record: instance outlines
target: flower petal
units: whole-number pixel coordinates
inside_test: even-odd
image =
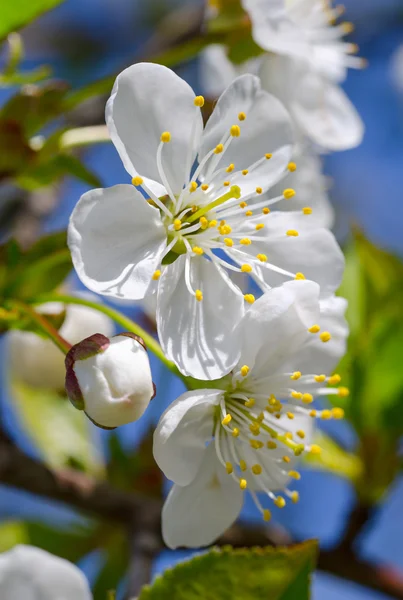
[[[345,313],[347,306],[347,302],[344,298],[333,296],[320,301],[320,316],[318,322],[322,331],[330,331],[332,338],[324,345],[317,336],[311,336],[306,346],[304,346],[304,351],[298,354],[298,358],[294,361],[298,366],[298,370],[304,373],[331,374],[332,372],[346,352],[347,340],[349,330],[347,322],[345,318]]]
[[[118,185],[110,188],[92,190],[82,196],[71,215],[68,232],[68,242],[74,266],[82,282],[90,289],[98,293],[122,298],[137,299],[144,297],[162,253],[166,246],[166,232],[160,218],[159,211],[148,204],[141,194],[132,185]]]
[[[241,338],[241,355],[238,365],[247,365],[251,369],[254,380],[276,373],[276,369],[280,368],[294,348],[299,348],[311,334],[307,331],[313,324],[317,323],[319,316],[319,286],[311,281],[292,281],[268,291],[252,305],[243,318],[238,328]]]
[[[327,297],[333,294],[340,285],[344,269],[344,256],[332,233],[326,229],[313,227],[309,224],[311,215],[305,215],[300,212],[275,212],[258,219],[264,224],[264,228],[259,231],[259,235],[263,240],[244,247],[243,251],[255,257],[259,253],[265,254],[268,259],[267,265],[271,264],[293,274],[303,273],[306,279],[310,279],[318,283],[321,288],[321,297]],[[272,286],[280,285],[285,281],[290,280],[288,276],[271,270],[267,267],[262,267],[260,271],[266,283]],[[239,264],[241,255],[227,251]],[[249,222],[252,234],[254,227],[254,220],[250,218]],[[299,235],[286,234],[292,232]]]
[[[185,279],[185,268],[186,256],[181,256],[172,264],[167,267],[161,278],[158,294],[157,323],[161,345],[166,355],[177,364],[182,373],[201,379],[216,379],[228,373],[234,365],[238,357],[237,345],[232,332],[244,313],[244,301],[242,293],[232,284],[227,284],[228,277],[224,272],[222,277],[212,262],[202,257],[191,258],[190,281],[194,290],[201,290],[204,300],[198,301],[188,290]]]
[[[253,170],[254,177],[259,179],[259,185],[265,190],[278,180],[290,159],[294,137],[290,117],[282,104],[277,99],[261,89],[260,80],[255,76],[246,74],[237,78],[224,92],[219,98],[203,134],[199,160],[205,156],[209,151],[222,141],[223,137],[229,132],[232,125],[239,124],[241,132],[240,136],[233,138],[229,146],[223,154],[218,167],[234,163],[236,171],[242,171],[264,157],[266,153],[272,153],[272,158],[263,162]],[[246,119],[242,121],[237,120],[240,112],[245,113]],[[247,178],[242,182],[247,186]],[[245,193],[243,186],[241,191]]]
[[[195,94],[189,85],[172,71],[161,65],[150,63],[138,63],[124,70],[117,78],[106,108],[106,120],[112,140],[120,155],[126,169],[132,177],[137,174],[163,184],[157,165],[156,157],[161,135],[164,131],[171,132],[171,141],[164,145],[162,153],[162,164],[169,183],[174,194],[179,194],[188,176],[195,157],[203,126],[200,110],[194,104]]]
[[[162,511],[162,532],[165,543],[169,548],[186,547],[199,547],[208,546],[228,528],[237,518],[241,510],[243,502],[243,493],[236,482],[228,476],[216,457],[213,446],[211,444],[205,451],[202,463],[196,477],[192,483],[184,487],[175,484],[168,496]]]
[[[81,571],[74,565],[68,561],[35,547],[26,545],[17,545],[12,549],[0,555],[0,586],[4,600],[31,598],[61,600],[92,600],[92,595],[87,580]]]
[[[155,460],[167,478],[180,485],[186,485],[194,479],[201,463],[206,449],[206,443],[212,438],[215,408],[219,403],[223,393],[222,390],[202,390],[185,392],[171,404],[162,415],[154,434],[153,452]]]
[[[298,122],[302,130],[315,142],[322,147],[334,151],[340,151],[356,147],[361,143],[364,133],[364,125],[357,111],[342,89],[338,86],[321,77],[317,73],[306,71],[298,81],[298,94],[289,102],[290,110]]]

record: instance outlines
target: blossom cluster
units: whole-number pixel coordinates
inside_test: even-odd
[[[299,498],[291,483],[301,477],[295,463],[304,454],[321,452],[313,438],[315,419],[343,418],[341,408],[319,409],[313,402],[321,395],[347,396],[334,369],[345,351],[348,331],[344,317],[346,302],[335,295],[343,274],[344,257],[329,227],[332,220],[320,164],[320,152],[350,148],[360,142],[363,128],[359,117],[339,86],[348,67],[360,66],[361,61],[352,55],[357,48],[342,39],[350,26],[333,24],[340,12],[320,0],[243,0],[242,4],[249,17],[254,40],[264,52],[256,61],[236,68],[227,60],[224,47],[210,47],[204,59],[204,74],[207,84],[227,83],[207,121],[203,122],[204,97],[196,94],[188,84],[169,69],[158,64],[138,63],[119,74],[105,109],[110,137],[131,180],[125,183],[84,193],[70,217],[68,241],[77,275],[90,290],[109,297],[128,300],[155,298],[158,336],[164,354],[185,375],[197,380],[199,386],[176,399],[163,414],[154,434],[154,457],[165,475],[174,483],[163,509],[163,536],[169,547],[209,545],[238,517],[246,491],[250,493],[265,522],[271,518],[271,505],[280,507]],[[114,427],[139,417],[155,392],[141,339],[93,336],[74,346],[67,355],[67,391],[72,402],[103,427]]]

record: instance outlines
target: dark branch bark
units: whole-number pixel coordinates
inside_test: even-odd
[[[149,582],[152,562],[156,554],[161,550],[160,523],[161,504],[159,500],[121,491],[104,482],[96,482],[84,474],[71,470],[56,471],[48,468],[39,461],[28,456],[15,446],[10,438],[0,429],[0,482],[53,500],[59,501],[102,518],[122,523],[130,528],[131,557],[129,566],[128,597],[136,596],[143,585]],[[360,560],[354,552],[353,543],[361,529],[368,521],[370,514],[369,507],[358,505],[351,514],[345,533],[339,545],[333,550],[320,552],[317,568],[334,575],[391,596],[397,600],[403,600],[403,576],[394,570],[377,566]],[[292,541],[283,529],[270,527],[254,527],[236,524],[227,531],[218,541],[218,545],[231,545],[236,547],[272,545],[286,545]]]

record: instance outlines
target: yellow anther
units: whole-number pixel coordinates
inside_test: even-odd
[[[241,489],[244,490],[247,488],[247,483],[246,479],[240,479],[239,484]]]
[[[228,425],[231,422],[232,418],[231,414],[227,414],[222,420],[221,422],[223,426],[224,426]]]
[[[316,382],[321,383],[325,381],[326,380],[326,376],[324,375],[315,375],[314,378]]]
[[[200,256],[203,255],[204,252],[202,248],[197,246],[194,246],[192,249],[194,253]]]
[[[225,237],[224,242],[227,247],[232,247],[233,245],[233,240],[230,238],[226,238]]]
[[[325,331],[321,333],[319,337],[320,337],[321,341],[325,343],[331,340],[331,334],[329,332]]]
[[[314,409],[310,411],[309,416],[313,418],[315,418],[317,415],[317,411]]]
[[[332,412],[329,410],[323,410],[320,415],[322,420],[328,420],[332,418]]]
[[[207,184],[203,184],[202,183],[201,188],[203,191],[207,191],[209,187],[209,185]]]
[[[245,176],[247,175],[249,171],[247,169],[243,169],[245,170],[242,170],[242,175]]]
[[[293,420],[295,416],[294,413],[291,412],[287,412],[286,414],[288,418],[288,419]]]
[[[139,186],[142,185],[143,181],[143,178],[139,176],[134,176],[132,180],[132,184],[135,186]]]
[[[260,412],[258,416],[256,418],[259,423],[262,423],[264,420],[264,413],[262,412]]]
[[[305,446],[302,444],[298,444],[298,445],[294,447],[293,451],[295,456],[300,456],[305,450]]]
[[[152,276],[152,279],[156,281],[160,278],[161,274],[161,271],[160,270],[156,270],[156,272],[155,270]]]
[[[255,400],[254,398],[250,398],[246,401],[245,402],[245,406],[248,408],[252,408],[255,404]]]
[[[195,296],[197,301],[202,301],[203,297],[203,295],[200,289],[197,289],[195,292]]]
[[[286,235],[292,237],[297,237],[299,234],[297,230],[296,230],[290,229],[292,230],[287,230]]]
[[[214,219],[210,221],[208,225],[209,225],[209,228],[213,228],[217,226],[217,220]]]
[[[227,235],[231,233],[232,231],[232,227],[226,224],[224,225],[220,225],[218,229],[219,229],[219,233],[222,235]]]
[[[251,439],[249,440],[250,446],[254,449],[260,449],[264,447],[264,443],[262,441],[253,439]]]
[[[175,231],[179,231],[181,229],[182,223],[180,219],[175,219],[174,222],[173,221]]]
[[[272,394],[271,394],[268,400],[268,401],[271,406],[275,406],[277,403],[277,398]]]
[[[256,464],[252,466],[251,469],[254,475],[260,475],[262,473],[262,469],[261,465],[257,464]]]
[[[315,334],[319,332],[320,330],[320,326],[316,324],[312,326],[307,330],[311,333]]]
[[[261,194],[263,191],[264,190],[260,187],[256,187],[256,189],[255,190],[257,194]]]
[[[214,151],[215,154],[219,154],[223,152],[224,148],[223,143],[222,145],[221,143],[217,145]]]
[[[240,240],[240,244],[243,245],[251,245],[252,242],[251,241],[249,238],[243,238]]]
[[[249,273],[252,272],[252,266],[248,264],[243,264],[241,267],[241,271],[245,273]]]
[[[347,34],[352,33],[354,30],[354,24],[350,22],[343,22],[342,24],[341,22],[341,27],[344,33]]]
[[[265,156],[266,159],[268,160],[272,158],[272,154],[270,153],[266,153]]]
[[[293,435],[292,432],[286,432],[284,435],[285,438],[289,440],[292,440],[293,439]]]
[[[240,112],[238,115],[239,122],[240,121],[244,121],[246,118],[246,114],[244,112]]]
[[[234,428],[232,431],[232,436],[234,437],[238,437],[240,433],[239,429],[238,428]]]
[[[231,172],[234,170],[235,166],[232,162],[226,169],[226,172],[230,173]]]
[[[245,294],[244,297],[244,299],[247,303],[252,304],[255,302],[255,296],[252,294]]]
[[[291,494],[291,501],[295,504],[299,502],[299,493],[297,491],[293,491]]]
[[[294,470],[292,470],[288,472],[288,475],[292,478],[296,480],[300,480],[301,478],[301,477],[300,473]]]
[[[262,213],[267,215],[268,214],[270,213],[270,209],[268,207],[264,207],[262,210]]]
[[[264,224],[262,223],[258,223],[257,225],[256,223],[255,229],[258,231],[263,229],[264,228]]]
[[[288,464],[289,462],[290,464],[290,457],[288,455],[284,455],[282,459],[283,461],[284,462]]]
[[[289,162],[287,167],[290,172],[295,172],[297,168],[297,166],[295,162]]]
[[[339,384],[341,380],[341,376],[338,374],[334,374],[328,378],[328,383],[331,385],[335,385]]]
[[[267,256],[264,254],[260,253],[256,255],[256,257],[259,261],[263,262],[267,262]]]
[[[239,464],[241,471],[245,472],[247,469],[247,465],[245,461],[246,460],[241,459],[239,462]]]
[[[201,96],[196,96],[194,100],[194,105],[201,108],[202,107],[204,106],[205,101],[204,97],[200,95]]]
[[[291,380],[296,380],[300,379],[301,375],[301,372],[299,371],[297,371],[293,373],[290,377]]]
[[[223,185],[226,187],[228,187],[230,185],[230,181],[224,181]]]
[[[161,134],[161,139],[160,137],[161,142],[166,143],[170,142],[171,140],[171,133],[166,131]]]
[[[339,387],[338,390],[338,396],[341,397],[347,397],[349,394],[350,393],[348,388],[346,387]]]
[[[284,498],[280,496],[279,496],[274,500],[274,504],[279,508],[284,508],[286,504],[286,502]]]
[[[288,188],[283,191],[283,195],[285,199],[290,199],[295,196],[296,193],[294,189],[290,188]]]
[[[306,279],[303,273],[299,272],[297,272],[295,276],[295,280],[304,280]]]
[[[191,208],[191,212],[193,213],[197,212],[197,211],[199,207],[197,205],[193,205]]]
[[[245,208],[248,206],[246,202],[243,201],[239,204],[240,208],[244,209]]]
[[[240,127],[237,125],[232,125],[230,129],[230,135],[233,137],[239,137],[241,133]]]
[[[202,229],[206,229],[208,226],[208,221],[206,217],[202,216],[199,221],[201,228]]]
[[[267,448],[270,449],[276,449],[277,447],[277,446],[276,442],[269,440],[267,443]]]
[[[270,510],[266,509],[264,509],[263,512],[263,519],[266,523],[267,522],[271,520],[271,514]]]
[[[295,399],[302,399],[303,394],[301,392],[293,391],[291,393],[291,397]]]
[[[302,211],[304,215],[308,215],[312,214],[312,208],[310,207],[303,207]]]
[[[298,430],[296,433],[299,438],[304,439],[305,437],[305,432],[302,430]]]
[[[320,455],[322,451],[322,448],[319,446],[315,444],[312,444],[310,448],[310,453],[313,455]]]
[[[260,425],[257,423],[251,423],[249,427],[250,430],[253,435],[258,436],[260,433]]]
[[[195,192],[196,191],[198,186],[197,182],[193,181],[192,181],[189,186],[189,189],[191,193]]]
[[[309,404],[313,402],[313,398],[312,394],[308,393],[304,393],[302,396],[302,402],[306,404]]]
[[[233,467],[231,463],[230,462],[226,462],[226,468],[227,474],[232,474],[233,472]]]
[[[242,376],[245,377],[247,376],[250,370],[249,366],[245,365],[243,365],[240,370]]]
[[[245,216],[249,217],[253,215],[253,212],[250,210],[249,210],[245,212]]]
[[[332,409],[332,412],[333,418],[338,419],[336,420],[343,419],[345,415],[345,414],[343,409],[338,407],[336,407]]]

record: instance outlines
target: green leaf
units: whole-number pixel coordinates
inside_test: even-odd
[[[271,600],[308,600],[310,596],[310,576],[315,566],[317,551],[317,542],[308,541],[302,544],[284,548],[223,549],[211,551],[180,564],[156,578],[153,584],[144,588],[137,600],[165,600],[170,597],[179,600],[248,600],[264,599]]]
[[[1,16],[0,25],[0,40],[4,39],[8,34],[23,27],[43,13],[59,5],[64,0],[0,0],[0,12]]]
[[[89,421],[84,417],[82,412],[76,410],[66,398],[48,390],[31,388],[21,383],[13,381],[11,385],[13,404],[17,411],[23,426],[37,446],[50,466],[57,468],[72,464],[78,465],[87,472],[98,475],[103,474],[103,468],[100,457],[92,441]]]
[[[62,231],[44,236],[27,251],[23,253],[12,250],[11,245],[7,244],[0,253],[0,260],[7,270],[2,292],[4,296],[19,299],[29,299],[39,294],[51,291],[60,285],[68,275],[72,267],[70,252],[67,247],[66,232]]]
[[[0,553],[6,552],[11,549],[18,544],[25,544],[29,543],[29,536],[26,529],[26,525],[24,523],[17,521],[9,521],[1,523],[0,528]]]

